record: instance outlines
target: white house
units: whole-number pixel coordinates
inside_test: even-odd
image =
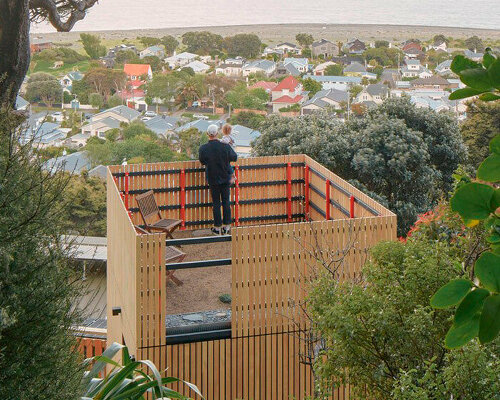
[[[304,73],[308,72],[309,66],[309,62],[307,58],[285,58],[283,62],[283,64],[285,67],[290,64],[294,66],[294,68],[298,70],[300,73]]]
[[[325,76],[305,75],[304,78],[305,79],[309,78],[321,83],[323,89],[335,89],[347,91],[351,86],[356,85],[360,85],[362,78],[354,76]]]
[[[96,114],[92,117],[90,123],[82,126],[82,133],[91,136],[97,136],[101,138],[105,138],[105,132],[111,129],[119,128],[121,122],[129,123],[137,119],[142,114],[136,110],[123,105],[119,105]]]
[[[71,92],[72,88],[73,82],[82,80],[84,76],[81,72],[77,71],[72,71],[67,74],[59,80],[60,83],[64,91]]]
[[[226,59],[226,63],[219,65],[215,70],[216,74],[220,75],[224,75],[228,77],[238,77],[242,76],[243,72],[243,65],[242,63],[238,64],[234,63],[227,63]]]
[[[372,102],[376,104],[381,104],[388,97],[389,91],[387,86],[379,83],[380,84],[373,84],[367,85],[367,87],[362,90],[355,99],[354,103]]]
[[[302,51],[301,47],[298,46],[294,44],[287,42],[283,42],[285,43],[281,43],[274,47],[274,50],[277,50],[282,52],[282,54],[287,54],[285,53],[291,54],[295,54],[299,55]]]
[[[139,54],[140,59],[142,59],[149,56],[155,56],[161,59],[165,58],[165,52],[163,48],[159,46],[151,46],[141,51]]]
[[[282,108],[294,105],[295,104],[301,104],[308,99],[303,92],[303,86],[294,76],[289,76],[284,79],[272,90],[271,95],[271,103],[273,108],[273,112],[278,112]]]
[[[268,60],[255,60],[243,66],[243,70],[242,74],[246,77],[253,73],[262,73],[268,76],[272,75],[276,69],[276,63],[272,61]]]
[[[313,71],[314,75],[320,76],[324,76],[327,68],[332,65],[337,65],[335,62],[331,61],[327,61],[316,66]]]
[[[211,67],[203,62],[196,60],[193,61],[185,65],[184,68],[191,68],[196,73],[204,73],[208,71]]]
[[[198,56],[198,55],[192,53],[186,52],[182,52],[182,53],[174,55],[170,57],[165,58],[164,61],[168,66],[171,69],[173,69],[184,66],[195,60]]]
[[[441,40],[434,43],[430,46],[433,50],[438,51],[447,51],[447,45],[445,41],[441,41]]]
[[[480,53],[466,49],[464,52],[465,57],[466,57],[475,61],[481,61],[484,55],[484,53]]]
[[[452,60],[450,59],[444,61],[438,65],[437,66],[435,70],[436,73],[443,76],[444,75],[445,76],[453,73],[451,70],[451,66]]]

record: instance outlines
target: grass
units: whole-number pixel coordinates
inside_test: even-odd
[[[83,73],[88,70],[89,66],[89,60],[84,60],[76,63],[63,65],[61,68],[53,69],[54,62],[45,61],[44,59],[39,61],[34,61],[30,66],[29,73],[45,72],[57,76],[62,76],[76,69]]]

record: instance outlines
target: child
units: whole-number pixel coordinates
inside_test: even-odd
[[[228,124],[225,124],[222,128],[222,138],[219,140],[223,143],[230,145],[231,147],[233,146],[235,141],[231,134],[232,132],[232,126]],[[234,167],[231,166],[230,180],[230,184],[234,184],[236,180],[236,178],[234,172]]]

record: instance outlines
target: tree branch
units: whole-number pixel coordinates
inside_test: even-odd
[[[70,15],[63,22],[62,15],[60,12],[61,8],[57,4],[57,0],[30,0],[30,10],[41,10],[41,14],[45,16],[54,27],[60,32],[69,32],[77,22],[84,19],[86,14],[86,11],[94,5],[99,0],[68,0],[66,4],[63,6],[65,9],[69,7],[70,11],[66,14]]]

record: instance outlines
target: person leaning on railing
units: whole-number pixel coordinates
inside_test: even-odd
[[[230,197],[230,178],[232,174],[232,169],[230,163],[237,160],[237,155],[231,146],[222,142],[217,139],[218,127],[215,125],[210,125],[207,130],[209,141],[200,147],[199,152],[199,161],[205,166],[206,172],[206,178],[209,185],[212,198],[214,222],[214,226],[211,230],[215,235],[224,234],[228,234],[230,231],[231,220]],[[222,206],[222,217],[221,214],[221,204]]]

